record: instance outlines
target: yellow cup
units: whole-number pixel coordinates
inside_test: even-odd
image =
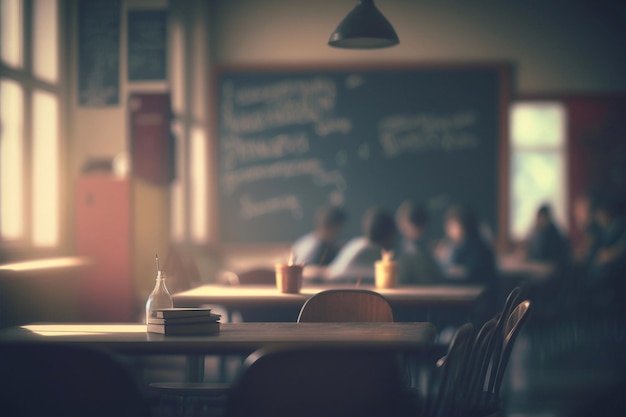
[[[376,287],[381,289],[388,288],[393,288],[397,286],[397,265],[395,261],[377,261],[375,264],[375,283]]]
[[[302,285],[303,265],[276,264],[275,267],[277,289],[283,293],[299,293]]]

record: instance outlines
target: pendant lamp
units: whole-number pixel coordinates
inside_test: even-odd
[[[394,29],[390,23],[376,7],[373,0],[358,0],[356,7],[344,18],[330,37],[328,44],[334,47],[352,49],[373,49],[393,46],[399,43],[399,39]]]

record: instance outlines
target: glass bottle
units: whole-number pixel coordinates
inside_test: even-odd
[[[149,296],[146,303],[146,323],[148,323],[153,314],[153,310],[164,308],[173,308],[173,303],[172,298],[166,286],[165,279],[165,274],[160,270],[158,269],[155,287]]]

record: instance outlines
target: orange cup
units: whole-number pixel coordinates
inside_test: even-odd
[[[302,285],[303,265],[299,265],[295,264],[291,265],[285,264],[275,264],[276,278],[276,284],[279,291],[283,293],[299,293]]]

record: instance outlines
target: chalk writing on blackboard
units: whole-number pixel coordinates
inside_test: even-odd
[[[250,195],[242,195],[240,199],[241,210],[240,210],[241,218],[247,220],[273,213],[281,212],[285,211],[291,214],[292,218],[299,219],[303,217],[303,210],[299,198],[293,194],[276,196],[262,200],[254,200]]]
[[[235,133],[250,133],[263,131],[267,129],[288,126],[307,124],[324,120],[330,112],[334,109],[336,96],[335,84],[330,80],[322,78],[315,78],[311,80],[288,81],[257,87],[241,88],[236,91],[231,83],[226,83],[222,89],[222,122],[229,131]]]
[[[235,169],[238,164],[254,162],[276,158],[281,158],[286,156],[299,155],[306,153],[310,149],[308,136],[304,131],[291,134],[281,134],[268,139],[264,138],[251,138],[231,137],[223,141],[221,152],[223,167],[227,169]]]
[[[475,148],[479,146],[479,140],[477,136],[471,133],[471,128],[477,124],[477,115],[471,111],[462,111],[447,115],[439,115],[426,113],[411,115],[399,115],[383,118],[378,125],[379,131],[379,140],[386,157],[391,158],[408,152],[433,151],[456,151]]]
[[[281,161],[263,165],[256,165],[249,168],[239,169],[225,172],[221,180],[222,187],[230,195],[243,185],[270,179],[288,179],[301,176],[306,176],[311,177],[316,185],[321,186],[333,185],[338,189],[345,189],[346,185],[346,181],[340,171],[336,170],[327,171],[324,167],[321,160],[315,158],[299,159],[288,161]]]
[[[316,209],[323,204],[342,204],[350,214],[351,220],[345,229],[346,237],[358,234],[361,214],[368,207],[378,204],[394,211],[404,199],[413,199],[430,205],[433,200],[433,236],[439,234],[444,202],[464,202],[473,205],[492,228],[496,224],[499,133],[503,110],[500,105],[500,90],[503,86],[503,66],[455,66],[357,69],[351,68],[220,69],[217,81],[217,179],[219,198],[219,228],[223,243],[247,243],[289,242],[310,230]]]
[[[81,0],[79,4],[78,35],[78,86],[79,104],[83,106],[107,106],[119,104],[119,61],[120,23],[121,5],[120,0]]]
[[[166,55],[167,36],[167,11],[163,10],[130,10],[128,13],[128,44],[127,50],[128,54],[128,79],[132,81],[153,80],[166,80],[167,54]]]

